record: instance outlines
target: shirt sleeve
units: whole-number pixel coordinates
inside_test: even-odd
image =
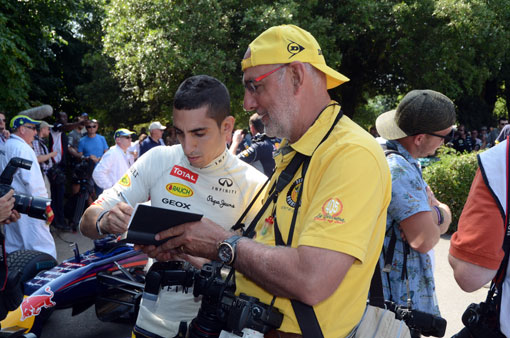
[[[400,155],[389,155],[388,161],[392,178],[392,195],[391,202],[388,208],[388,213],[399,223],[408,218],[420,212],[430,211],[431,209],[429,205],[426,190],[426,184],[421,177],[420,173],[417,168]]]
[[[249,148],[244,150],[237,155],[238,158],[247,163],[252,163],[258,160],[258,150],[257,152],[258,144],[256,143],[252,143],[252,144]]]
[[[107,144],[106,140],[102,135],[103,150],[103,152],[108,150],[109,148]]]
[[[493,270],[498,269],[501,262],[504,257],[504,252],[502,248],[504,237],[505,227],[503,218],[492,195],[483,180],[480,170],[478,169],[474,179],[465,205],[459,220],[457,232],[453,233],[450,243],[450,254],[455,257],[464,261]]]
[[[111,188],[115,182],[112,182],[111,177],[110,169],[112,166],[111,159],[112,161],[111,151],[107,151],[103,156],[99,162],[94,169],[93,173],[93,177],[94,181],[97,185],[103,189]]]
[[[78,152],[83,153],[84,147],[84,142],[83,140],[85,139],[81,138],[83,139],[80,139],[78,146]]]

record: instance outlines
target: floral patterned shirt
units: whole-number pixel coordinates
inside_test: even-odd
[[[418,163],[398,141],[387,141],[388,149],[395,149],[401,154],[388,154],[387,161],[392,175],[392,198],[388,208],[386,232],[383,249],[380,261],[382,270],[384,266],[384,259],[393,231],[396,236],[396,243],[389,273],[382,272],[383,291],[386,300],[391,300],[400,305],[407,305],[408,298],[405,277],[402,281],[402,272],[404,261],[404,244],[399,226],[400,222],[417,213],[431,210],[428,201],[426,190],[427,185],[422,177],[421,169]],[[409,253],[407,257],[407,271],[409,282],[409,295],[412,302],[412,308],[439,316],[440,314],[435,291],[432,263],[429,255],[420,253],[409,247]]]

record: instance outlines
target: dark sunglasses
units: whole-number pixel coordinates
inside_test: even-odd
[[[6,119],[0,119],[1,122],[6,122]]]
[[[441,138],[443,139],[445,143],[447,143],[454,138],[454,135],[455,131],[452,127],[451,133],[450,131],[447,135],[441,135],[433,133],[425,133],[425,134]]]
[[[97,128],[97,125],[92,126],[88,125],[90,126],[86,126],[86,130],[87,129]]]
[[[257,92],[257,90],[258,86],[255,84],[266,78],[272,74],[286,66],[290,65],[287,63],[262,75],[261,75],[253,80],[248,80],[244,82],[244,86],[249,92],[253,94]]]
[[[24,125],[24,127],[32,130],[36,130],[36,128],[37,127],[33,126]]]

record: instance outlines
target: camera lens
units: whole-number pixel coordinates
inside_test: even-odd
[[[223,328],[225,323],[218,318],[217,314],[217,305],[212,305],[203,299],[200,309],[196,318],[191,322],[189,332],[189,338],[198,338],[219,337],[220,333]]]

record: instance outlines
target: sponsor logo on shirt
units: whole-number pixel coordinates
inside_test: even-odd
[[[228,194],[237,194],[237,190],[235,189],[229,189],[222,187],[212,186],[211,189],[212,190],[216,192],[220,192]]]
[[[190,210],[190,204],[185,203],[183,202],[177,201],[170,199],[164,198],[160,201],[162,201],[162,203],[167,204],[172,206],[176,206],[176,207]]]
[[[170,183],[166,185],[166,190],[170,193],[179,197],[189,197],[193,196],[194,192],[191,188],[183,184],[177,183]]]
[[[346,221],[342,218],[338,216],[343,212],[343,205],[339,198],[330,198],[326,200],[321,209],[321,213],[317,215],[314,219],[318,221],[326,221],[329,223],[337,223],[342,224]]]
[[[221,186],[231,187],[233,184],[233,183],[232,179],[228,178],[220,178],[219,177],[218,182]]]
[[[192,183],[196,183],[199,175],[183,167],[176,165],[171,169],[170,175],[171,175],[175,176]]]
[[[123,186],[128,187],[131,185],[131,181],[128,175],[129,174],[125,174],[118,182],[119,184]]]
[[[210,194],[207,198],[207,202],[209,202],[214,206],[218,206],[219,208],[228,207],[235,208],[235,205],[230,203],[225,202],[222,198],[222,200],[218,200],[216,199],[211,195]]]
[[[302,186],[303,179],[302,177],[297,179],[297,180],[293,182],[288,192],[287,193],[286,201],[288,205],[292,208],[294,208],[297,202],[298,195],[300,190]]]

